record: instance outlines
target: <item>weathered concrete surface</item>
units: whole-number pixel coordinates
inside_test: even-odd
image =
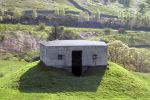
[[[68,43],[67,43],[62,40],[58,40],[57,42],[45,42],[40,44],[40,57],[41,61],[45,63],[45,65],[54,67],[59,68],[71,68],[72,66],[72,51],[82,51],[82,66],[89,67],[102,66],[106,66],[107,64],[107,45],[103,42],[98,42],[100,41],[94,42],[83,40],[67,40]],[[62,60],[58,60],[58,55],[63,55],[63,59]],[[97,59],[94,60],[93,57],[93,55],[97,55]],[[72,47],[71,44],[70,46],[71,42],[73,42]],[[82,42],[80,45],[79,42]],[[93,42],[93,46],[92,44]],[[62,43],[59,43],[60,42]]]

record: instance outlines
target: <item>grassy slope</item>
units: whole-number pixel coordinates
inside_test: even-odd
[[[4,77],[14,72],[19,69],[20,69],[20,67],[25,65],[27,63],[23,61],[10,61],[4,60],[0,60],[0,74],[1,72],[4,76]],[[9,63],[8,64],[8,62],[9,62]],[[0,76],[0,78],[1,78],[1,77]]]
[[[146,80],[145,78],[140,78],[141,75],[137,75],[130,72],[126,70],[120,66],[110,62],[109,65],[109,70],[107,69],[105,70],[101,68],[94,69],[90,71],[89,71],[84,75],[81,77],[75,77],[71,75],[69,73],[62,70],[55,69],[51,68],[49,71],[47,68],[42,68],[44,67],[38,63],[40,62],[35,62],[23,67],[13,74],[1,79],[0,87],[0,99],[7,99],[5,100],[12,98],[17,100],[18,99],[27,100],[36,99],[40,100],[55,99],[59,99],[63,100],[70,99],[77,100],[81,99],[85,100],[100,99],[110,99],[114,98],[115,100],[130,99],[141,99],[148,100],[150,97],[150,85],[148,84],[150,80]]]
[[[95,36],[90,37],[90,40],[101,40],[101,39],[106,41],[109,42],[111,40],[119,40],[127,44],[129,43],[129,38],[133,37],[134,43],[134,45],[139,45],[150,44],[150,42],[149,38],[150,34],[149,34],[150,32],[143,32],[137,31],[139,32],[133,31],[127,31],[128,34],[117,34],[118,32],[119,31],[110,29],[110,35],[105,35],[104,32],[105,29],[101,29],[85,28],[77,28],[65,27],[65,29],[68,29],[73,31],[78,34],[86,32],[87,33],[93,32],[94,33],[99,33]],[[47,27],[43,30],[39,30],[39,26],[33,25],[24,25],[18,24],[14,25],[10,24],[0,24],[0,31],[16,31],[16,32],[18,31],[29,32],[33,35],[35,35],[43,38],[47,38],[47,36],[51,30],[51,27],[49,26],[45,26]]]
[[[6,54],[3,53],[0,53],[0,74],[1,74],[0,78],[9,76],[11,74],[15,72],[23,66],[25,66],[27,63],[24,61],[20,61],[15,57],[11,54],[7,53],[9,54],[4,53]]]
[[[150,44],[149,38],[150,34],[149,34],[150,32],[142,32],[138,31],[140,32],[132,31],[128,31],[127,30],[128,34],[116,34],[119,32],[116,30],[111,30],[110,28],[110,35],[105,35],[104,32],[105,29],[101,29],[85,28],[74,28],[67,27],[64,29],[68,29],[73,31],[77,33],[78,34],[86,32],[87,33],[93,32],[96,33],[100,34],[89,38],[92,40],[99,40],[101,39],[107,41],[107,42],[111,40],[119,40],[127,44],[129,43],[129,38],[132,37],[133,37],[134,41],[134,45],[139,45]],[[10,24],[0,24],[0,31],[16,31],[16,32],[18,31],[29,32],[33,35],[35,35],[43,38],[47,38],[48,33],[51,31],[51,27],[49,26],[45,26],[47,27],[43,30],[39,30],[39,26],[33,25],[24,25],[18,24],[14,25]]]
[[[33,9],[38,9],[53,10],[55,8],[65,8],[68,12],[68,10],[71,11],[75,11],[79,12],[82,11],[82,10],[75,6],[67,0],[3,0],[0,2],[0,6],[3,6],[1,7],[6,9],[10,8],[14,8],[14,7],[18,8],[22,10]],[[89,2],[92,0],[86,0],[88,2],[85,2],[85,0],[74,0],[76,2],[82,7],[83,7],[94,13],[98,11],[98,10],[102,13],[110,14],[120,16],[122,13],[125,17],[126,15],[126,13],[124,11],[128,9],[131,13],[133,13],[138,10],[138,5],[143,2],[145,2],[145,0],[139,0],[141,1],[131,3],[131,6],[129,8],[123,7],[123,5],[116,3],[114,3],[108,4],[108,6],[101,4],[103,3],[91,2],[93,3]],[[147,6],[147,10],[146,11],[148,15],[149,13],[149,9]],[[147,5],[149,4],[144,3]],[[133,1],[135,0],[131,0]]]
[[[128,34],[116,34],[119,32],[115,31],[111,31],[113,32],[109,35],[101,34],[98,36],[92,37],[91,40],[100,40],[100,39],[104,40],[108,42],[111,40],[119,40],[127,44],[129,44],[129,40],[132,36],[133,40],[133,44],[136,45],[149,45],[150,41],[149,40],[149,36],[150,36],[149,32],[147,32],[143,33],[139,31],[140,32],[136,32],[132,31],[128,32]]]
[[[80,11],[80,10],[70,4],[71,3],[67,1],[69,0],[53,0],[55,1],[51,0],[3,0],[1,5],[2,5],[2,7],[6,9],[9,8],[13,8],[15,7],[20,9],[21,10],[37,9],[52,10],[55,8],[65,8],[66,10],[75,11]]]

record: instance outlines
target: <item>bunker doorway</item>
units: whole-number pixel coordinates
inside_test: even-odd
[[[82,72],[82,51],[72,51],[72,73],[76,76],[81,76]]]

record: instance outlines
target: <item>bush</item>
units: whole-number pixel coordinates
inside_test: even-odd
[[[3,20],[3,16],[0,16],[0,22],[4,21]]]
[[[150,62],[149,64],[150,56],[149,58],[150,54],[150,53],[148,53],[148,51],[136,49],[137,48],[130,48],[126,45],[124,44],[120,41],[112,41],[108,43],[108,51],[109,59],[114,62],[120,64],[127,69],[130,70],[141,72],[150,72]],[[147,53],[145,53],[146,51]]]
[[[45,23],[40,23],[38,27],[38,30],[45,30]]]
[[[6,15],[5,14],[3,9],[0,9],[0,15],[2,16]]]
[[[20,21],[20,20],[23,15],[23,13],[21,11],[17,10],[16,9],[13,13],[13,18],[18,21]]]
[[[37,10],[33,10],[32,13],[32,17],[34,20],[38,17]]]
[[[146,0],[146,3],[150,4],[150,0]]]
[[[61,38],[64,32],[64,27],[62,26],[58,26],[56,25],[51,28],[51,32],[49,33],[48,40],[52,40],[59,39]]]
[[[1,71],[0,74],[0,78],[4,76],[4,75]]]
[[[126,34],[127,33],[125,29],[123,28],[119,28],[118,33],[121,34]]]
[[[1,36],[0,34],[0,42],[3,42],[6,38],[6,36],[2,34]]]
[[[39,61],[39,59],[35,57],[39,57],[39,51],[32,51],[26,50],[28,51],[25,51],[21,53],[14,54],[14,57],[18,58],[19,60],[23,60],[27,62],[36,61],[38,59]]]
[[[13,38],[18,39],[18,35],[17,32],[13,31],[9,33],[11,34],[10,35],[14,36],[13,37]]]
[[[80,39],[80,36],[72,31],[70,30],[65,30],[60,39],[65,39],[67,40],[74,39],[72,40],[76,39]]]
[[[69,40],[70,39],[78,39],[81,37],[79,35],[72,31],[67,29],[66,31],[63,26],[54,26],[54,28],[53,26],[51,30],[53,31],[49,33],[48,40],[53,40],[58,39],[62,40],[65,39]]]
[[[111,31],[110,29],[104,29],[105,36],[106,35],[110,35]]]

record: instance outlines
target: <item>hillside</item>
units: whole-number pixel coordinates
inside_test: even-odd
[[[129,11],[134,12],[138,10],[138,6],[143,3],[145,3],[147,5],[149,4],[145,1],[147,0],[137,0],[136,2],[133,0],[131,0],[131,3],[129,7],[124,7],[124,5],[120,2],[108,2],[106,6],[105,7],[105,2],[104,4],[103,0],[86,0],[86,3],[85,0],[41,0],[43,1],[39,0],[2,0],[0,3],[1,7],[6,9],[10,9],[15,7],[23,10],[38,9],[52,10],[56,8],[65,8],[67,11],[67,9],[71,11],[80,11],[91,12],[93,13],[97,11],[98,10],[100,10],[100,12],[115,14],[119,14],[119,10],[120,11],[122,12],[128,8]],[[118,0],[113,0],[116,1],[120,1]],[[117,12],[116,10],[117,8]]]
[[[37,98],[40,100],[46,99],[59,99],[64,100],[68,99],[81,100],[104,99],[110,99],[114,98],[115,100],[126,99],[142,99],[147,100],[150,96],[150,84],[150,80],[146,80],[149,78],[142,78],[145,77],[139,74],[135,74],[126,70],[120,66],[111,62],[109,64],[109,69],[99,68],[94,69],[90,71],[89,71],[82,76],[80,77],[75,77],[73,76],[69,73],[65,71],[57,69],[48,69],[38,62],[34,62],[34,63],[29,64],[21,68],[17,71],[12,74],[7,76],[0,79],[1,83],[0,84],[0,99],[7,99],[5,100],[12,98],[16,99],[16,100],[20,98],[23,100]]]
[[[135,3],[135,0],[85,0],[73,0],[41,0],[43,1],[37,0],[4,0],[0,2],[0,23],[15,24],[19,23],[24,24],[33,25],[37,25],[41,23],[44,23],[49,26],[52,26],[56,24],[62,26],[72,27],[95,28],[109,28],[116,29],[123,28],[133,30],[137,30],[150,31],[149,27],[150,27],[150,12],[149,6],[150,8],[150,3],[146,0],[137,0]]]
[[[61,8],[65,7],[65,9],[69,9],[73,11],[80,11],[80,10],[73,6],[72,3],[69,2],[69,0],[41,0],[43,1],[39,0],[4,0],[2,1],[1,2],[1,6],[6,9],[11,9],[15,7],[21,10],[28,10],[35,9],[52,10],[56,8]]]

